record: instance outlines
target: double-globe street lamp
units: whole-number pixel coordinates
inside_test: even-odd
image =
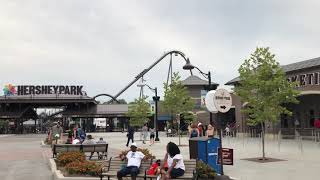
[[[156,131],[156,134],[155,141],[160,141],[158,134],[158,128],[157,124],[158,120],[158,101],[160,100],[160,96],[158,96],[157,91],[157,87],[153,88],[151,87],[147,84],[145,84],[149,89],[155,92],[155,96],[153,96],[153,100],[155,103],[155,114],[154,123],[154,127]]]

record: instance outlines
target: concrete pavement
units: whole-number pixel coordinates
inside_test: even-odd
[[[7,136],[2,136],[0,139],[0,174],[1,180],[52,180],[52,175],[47,164],[46,149],[40,147],[40,141],[44,139],[45,135],[11,135]]]
[[[234,148],[234,166],[224,166],[225,174],[243,180],[286,180],[317,179],[320,167],[320,144],[312,141],[303,141],[301,146],[297,140],[283,140],[279,143],[276,139],[270,137],[266,139],[266,156],[274,158],[282,159],[286,161],[266,163],[259,163],[243,160],[245,158],[261,157],[261,141],[257,138],[246,138],[239,137],[235,138],[223,138],[223,147]],[[46,135],[10,135],[10,136],[0,136],[0,174],[1,180],[23,180],[27,179],[34,180],[52,180],[52,175],[48,167],[47,161],[51,156],[51,148],[40,148],[40,141],[44,139]],[[119,154],[121,150],[129,149],[125,145],[127,140],[126,133],[87,133],[92,134],[95,139],[102,137],[109,143],[110,150],[108,155],[115,156]],[[150,146],[148,141],[144,145],[140,140],[139,133],[135,133],[135,138],[139,147],[148,148],[156,157],[161,159],[164,157],[166,144],[171,141],[179,145],[179,139],[176,137],[165,137],[165,133],[161,133],[160,138],[161,141]],[[188,138],[182,137],[180,149],[183,156],[187,159],[189,158]]]

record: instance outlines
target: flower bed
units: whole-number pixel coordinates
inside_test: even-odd
[[[64,175],[73,176],[77,175],[84,176],[98,176],[101,170],[101,164],[97,163],[98,162],[87,161],[85,158],[85,154],[81,152],[66,152],[59,154],[56,160],[58,168],[62,171]]]
[[[63,166],[63,167],[72,162],[83,162],[85,161],[85,157],[84,153],[80,152],[67,152],[63,153],[60,153],[57,158],[58,166]]]
[[[71,175],[75,175],[73,174],[79,175],[83,175],[98,176],[101,170],[101,166],[96,163],[97,162],[83,161],[84,162],[77,161],[73,161],[75,162],[68,163],[65,167],[66,171]]]

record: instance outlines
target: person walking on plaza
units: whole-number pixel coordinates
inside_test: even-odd
[[[54,125],[51,129],[51,134],[50,132],[51,140],[57,139],[56,140],[55,144],[56,142],[57,144],[58,139],[61,139],[63,134],[63,129],[60,124],[60,122],[57,122],[56,125]]]
[[[150,128],[150,146],[154,144],[155,140],[155,128]]]
[[[127,165],[119,171],[117,173],[117,178],[120,180],[122,180],[122,176],[123,177],[127,175],[130,174],[132,180],[136,180],[136,176],[139,174],[139,170],[141,163],[142,160],[145,160],[145,156],[146,157],[142,152],[138,151],[137,152],[137,147],[136,143],[132,143],[130,147],[130,150],[125,157],[122,155],[120,156],[121,160],[127,160]]]
[[[208,128],[206,132],[206,137],[210,138],[214,137],[214,132],[215,134],[214,130],[215,130],[213,126],[210,124],[209,123]]]
[[[127,138],[127,142],[126,146],[128,147],[130,139],[131,140],[133,144],[134,142],[134,128],[133,127],[129,127],[128,129]]]
[[[229,122],[226,126],[225,130],[226,134],[226,136],[230,136],[230,127]]]
[[[148,133],[148,129],[147,124],[144,124],[143,128],[142,129],[143,140],[143,144],[146,144],[146,142],[145,142],[147,138]]]
[[[166,180],[173,178],[173,179],[184,175],[185,171],[185,167],[183,159],[183,157],[180,153],[180,149],[179,148],[175,143],[171,142],[169,142],[166,147],[167,152],[164,159],[164,162],[167,162],[168,166],[168,170],[167,171],[163,168],[161,168],[161,179]]]

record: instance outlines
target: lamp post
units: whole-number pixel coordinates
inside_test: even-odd
[[[145,84],[149,89],[155,92],[155,96],[153,96],[153,99],[155,103],[155,114],[154,123],[154,127],[156,131],[156,134],[155,141],[160,141],[158,133],[158,128],[157,124],[158,118],[158,102],[160,99],[160,98],[157,94],[157,87],[153,88],[152,89],[149,85]]]
[[[191,70],[190,71],[195,68],[196,69],[207,79],[208,79],[208,91],[213,90],[211,80],[211,73],[209,70],[208,73],[205,73],[198,68],[199,67],[193,66],[190,62],[188,58],[187,64],[183,66],[183,69],[187,70]],[[218,124],[219,129],[218,130],[220,141],[219,147],[220,145],[219,153],[221,161],[220,163],[221,171],[221,175],[224,175],[223,168],[222,148],[222,136],[221,131],[222,125],[221,118],[219,118],[219,114],[218,115],[217,113],[218,117],[219,126]],[[212,112],[209,112],[210,116],[210,123],[211,125],[213,121]]]
[[[191,64],[190,63],[189,58],[188,60],[189,64],[188,62],[187,64],[183,66],[183,69],[187,70],[191,70],[195,68],[207,79],[208,79],[208,88],[209,92],[211,90],[213,90],[211,81],[211,73],[209,70],[208,73],[205,73],[198,68],[199,67],[194,66]],[[213,123],[212,114],[210,111],[210,124],[212,124]]]

